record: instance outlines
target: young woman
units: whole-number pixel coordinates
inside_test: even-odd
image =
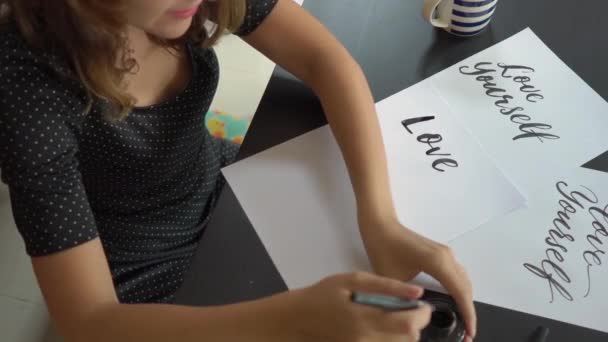
[[[2,27],[0,35],[0,165],[3,181],[9,185],[14,216],[54,322],[67,341],[415,341],[431,316],[428,306],[414,311],[389,313],[351,303],[348,296],[356,289],[404,297],[420,297],[423,289],[404,283],[423,270],[438,279],[456,299],[467,322],[468,336],[474,337],[476,324],[469,279],[448,248],[418,235],[398,223],[390,195],[384,150],[371,94],[358,64],[321,24],[289,0],[0,0]],[[348,167],[356,198],[361,235],[377,275],[362,273],[337,275],[305,288],[246,303],[210,308],[185,307],[171,304],[222,186],[219,170],[236,156],[236,146],[209,136],[202,117],[211,103],[218,81],[218,63],[211,46],[227,30],[243,36],[245,41],[310,85],[321,100]],[[218,25],[209,33],[203,24],[207,18]]]

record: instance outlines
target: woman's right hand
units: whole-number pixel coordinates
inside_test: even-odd
[[[423,292],[422,288],[399,281],[374,275],[369,273],[358,272],[329,277],[310,287],[296,290],[292,293],[295,300],[295,307],[294,314],[290,328],[297,332],[299,341],[365,342],[395,342],[418,341],[420,337],[420,331],[429,323],[431,315],[431,307],[426,305],[418,309],[406,311],[391,312],[351,302],[351,294],[355,291],[360,291],[394,296],[405,299],[412,299],[419,298]]]

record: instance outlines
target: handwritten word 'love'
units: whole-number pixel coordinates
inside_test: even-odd
[[[426,155],[431,156],[443,156],[441,157],[451,156],[451,153],[438,153],[441,148],[434,145],[443,141],[443,137],[439,134],[424,133],[417,137],[417,141],[424,144],[427,144],[429,148],[426,152]],[[445,172],[445,170],[439,167],[442,165],[453,168],[458,166],[457,161],[451,158],[438,158],[431,163],[434,170],[441,172]],[[422,122],[434,120],[435,116],[426,116],[424,117],[411,118],[402,121],[402,124],[409,134],[413,134],[412,130],[408,127],[411,125],[417,124]]]

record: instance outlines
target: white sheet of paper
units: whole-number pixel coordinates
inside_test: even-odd
[[[326,126],[263,152],[226,168],[223,172],[268,251],[290,288],[305,286],[330,274],[347,270],[370,269],[358,232],[354,195],[341,154],[330,129]],[[523,206],[524,199],[484,153],[476,142],[453,118],[445,104],[434,96],[429,84],[418,84],[378,104],[378,112],[387,152],[390,180],[397,211],[403,224],[435,240],[446,242],[494,218]],[[430,145],[418,141],[425,134],[440,134],[442,141],[436,136],[434,146],[442,156],[427,155]],[[433,115],[434,119],[408,125],[411,135],[402,124],[403,120]],[[450,167],[443,164],[431,165],[439,158],[452,158],[459,166]]]
[[[443,242],[447,242],[493,218],[525,205],[524,198],[497,168],[477,143],[458,122],[445,103],[436,96],[428,83],[419,83],[378,103],[377,110],[386,150],[391,187],[399,218],[403,224],[432,239]],[[419,122],[403,122],[407,120],[416,120],[424,117],[430,120]]]
[[[608,148],[606,129],[608,125],[608,104],[548,48],[529,28],[512,37],[461,62],[431,77],[431,82],[441,96],[449,105],[451,110],[464,120],[465,124],[500,168],[527,198],[528,190],[539,178],[555,175],[585,163]],[[537,125],[520,128],[520,124],[543,124]],[[554,135],[535,136],[529,132]],[[495,106],[495,101],[508,100]],[[513,111],[511,115],[502,114],[501,109],[505,114]],[[503,90],[490,90],[497,87]]]
[[[608,176],[601,172],[578,167],[574,172],[562,177],[540,179],[529,201],[529,206],[486,224],[478,229],[454,240],[450,244],[458,258],[465,266],[475,288],[475,300],[491,304],[608,332],[605,315],[608,310],[608,294],[605,289],[608,284],[608,202]],[[422,285],[433,285],[423,281]]]

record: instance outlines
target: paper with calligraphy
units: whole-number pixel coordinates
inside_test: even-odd
[[[608,332],[602,313],[608,312],[608,295],[604,290],[608,285],[608,174],[579,167],[608,148],[608,104],[568,67],[528,29],[422,82],[379,103],[377,107],[387,153],[392,193],[402,223],[423,234],[451,245],[473,279],[477,300]],[[332,273],[370,269],[357,228],[354,196],[337,146],[329,129],[324,127],[240,162],[223,171],[276,265],[290,288],[309,285]],[[416,280],[430,288],[442,290],[434,280],[423,274]]]

